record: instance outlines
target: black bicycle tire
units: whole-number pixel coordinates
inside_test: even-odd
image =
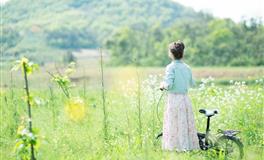
[[[208,144],[206,147],[203,141],[201,140],[205,140],[206,136],[206,134],[205,133],[197,132],[198,139],[199,141],[199,145],[201,150],[207,150],[213,147],[214,145],[213,140],[210,138],[208,138]]]
[[[244,155],[244,151],[242,142],[236,137],[226,136],[222,136],[218,138],[216,142],[216,148],[218,144],[221,140],[227,139],[233,141],[239,148],[240,157],[239,158],[240,160],[243,159]]]

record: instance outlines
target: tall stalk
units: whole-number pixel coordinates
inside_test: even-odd
[[[108,131],[107,118],[107,114],[105,100],[105,93],[104,80],[104,76],[103,61],[103,54],[101,49],[99,47],[100,57],[100,61],[101,77],[101,92],[103,107],[103,114],[104,116],[103,123],[104,139],[107,140],[108,136]]]
[[[52,113],[52,118],[53,120],[52,119],[53,125],[53,127],[56,128],[56,112],[54,103],[55,95],[54,95],[52,86],[49,86],[50,95],[50,99],[51,103],[50,102]]]
[[[13,75],[11,71],[10,74],[10,85],[9,90],[10,88],[11,98],[10,96],[11,100],[9,101],[13,102],[11,104],[13,111],[13,116],[12,114],[14,124],[13,122],[12,125],[13,123],[12,134],[14,134],[16,133],[16,129],[18,126],[18,120],[17,105],[15,98],[14,100],[15,95],[14,97],[15,93],[14,95],[14,90]]]
[[[151,105],[152,111],[152,137],[156,136],[155,135],[155,118],[156,120],[155,115],[155,108],[156,100],[155,89],[152,88],[152,91],[153,101]]]
[[[139,137],[140,147],[142,147],[142,116],[141,101],[141,83],[138,71],[138,68],[137,71],[137,89],[136,93],[137,97],[137,101],[138,117],[138,124],[139,126],[138,125]]]
[[[10,74],[10,84],[11,98],[12,103],[14,100],[14,90],[13,89],[14,85],[13,80],[13,75],[11,71]]]
[[[84,79],[83,84],[83,98],[86,99],[86,90],[87,86],[86,77],[85,79],[86,73],[84,68],[83,70],[83,75]]]
[[[31,110],[30,95],[28,83],[27,72],[26,64],[24,61],[22,65],[24,74],[25,85],[26,97],[26,98],[28,110],[28,114],[29,120],[28,119],[29,127],[29,132],[32,133],[32,119]],[[32,142],[30,143],[31,153],[31,160],[36,160],[34,153],[34,146]]]
[[[130,128],[130,122],[128,114],[128,111],[126,111],[125,115],[126,113],[127,126],[127,130],[131,129]],[[128,131],[127,135],[128,145],[130,149],[131,146],[131,136],[129,132]]]

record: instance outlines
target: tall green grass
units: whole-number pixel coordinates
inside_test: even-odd
[[[160,76],[153,75],[142,79],[140,84],[136,77],[127,81],[123,81],[117,82],[119,87],[114,89],[106,86],[108,130],[108,143],[106,148],[104,137],[104,122],[103,103],[101,97],[102,93],[100,89],[96,89],[91,86],[87,90],[84,101],[86,105],[87,113],[85,117],[82,121],[73,121],[65,114],[64,107],[65,97],[57,88],[52,88],[52,92],[49,88],[35,89],[30,90],[39,101],[38,106],[32,108],[34,113],[32,119],[35,123],[34,126],[40,129],[40,146],[36,156],[39,159],[61,160],[90,159],[148,159],[152,160],[169,159],[179,159],[188,160],[199,159],[204,160],[217,158],[211,156],[210,151],[206,152],[202,151],[185,153],[169,152],[165,152],[161,150],[161,141],[155,139],[156,135],[161,132],[162,126],[158,119],[157,115],[162,119],[164,103],[164,99],[162,100],[157,113],[156,108],[157,101],[161,93],[156,88],[161,78]],[[240,136],[245,146],[245,160],[261,160],[263,151],[263,116],[264,92],[263,79],[260,78],[254,85],[248,86],[242,82],[232,82],[225,86],[219,86],[214,84],[215,80],[211,79],[203,79],[201,83],[195,88],[190,90],[190,96],[193,104],[193,108],[195,115],[196,124],[199,131],[205,131],[206,119],[203,115],[198,113],[199,108],[218,108],[221,113],[213,117],[211,122],[212,132],[216,132],[217,128],[226,129],[234,129],[241,130]],[[1,114],[0,149],[1,159],[16,159],[13,149],[15,142],[15,137],[12,133],[16,132],[14,125],[16,121],[13,116],[15,111],[21,120],[26,117],[25,103],[21,98],[23,94],[23,89],[17,88],[1,89]],[[72,90],[72,95],[80,95],[83,91],[83,86],[78,86]],[[139,103],[138,101],[140,95],[140,108],[141,130],[139,135]],[[17,104],[16,109],[11,105],[13,101]],[[56,123],[56,127],[54,127],[54,118]],[[138,93],[139,89],[140,86],[140,94]],[[51,108],[55,109],[53,112]]]

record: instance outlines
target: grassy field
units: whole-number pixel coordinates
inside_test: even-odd
[[[244,81],[248,84],[254,84],[257,79],[263,77],[264,73],[264,67],[193,67],[192,69],[195,80],[200,83],[203,78],[207,78],[212,77],[215,79],[215,83],[221,85],[228,85],[231,80]],[[147,78],[148,75],[164,75],[164,67],[137,67],[133,66],[119,67],[105,67],[105,79],[108,87],[112,87],[116,85],[116,82],[124,82],[135,77],[138,73],[142,79]],[[76,84],[81,85],[85,82],[91,86],[100,86],[100,68],[98,65],[98,60],[94,59],[88,59],[85,57],[81,60],[79,60],[75,73],[71,76],[71,80]],[[56,64],[50,63],[40,67],[40,70],[31,76],[31,87],[38,88],[46,88],[50,81],[50,77],[47,72],[56,72],[56,70],[62,70],[66,67],[60,64]],[[11,63],[0,68],[1,80],[1,88],[7,88],[10,84],[11,78],[16,79],[16,84],[23,85],[23,78],[19,72],[10,72],[12,67]]]
[[[161,150],[161,141],[154,138],[162,130],[162,118],[164,106],[164,98],[157,109],[158,100],[161,94],[157,87],[162,78],[164,68],[137,68],[133,67],[105,68],[106,114],[106,124],[104,119],[101,90],[100,67],[89,67],[82,64],[78,66],[76,72],[70,77],[75,86],[71,90],[72,97],[78,97],[84,101],[84,109],[67,110],[68,99],[64,96],[60,89],[51,82],[47,71],[56,72],[54,65],[50,64],[40,68],[40,70],[29,77],[30,87],[34,100],[32,111],[32,117],[33,126],[38,129],[37,158],[45,160],[114,159],[148,159],[152,160],[169,159],[181,159],[185,160],[200,159],[216,159],[211,152],[198,151],[187,153],[165,152]],[[197,128],[200,132],[205,130],[206,118],[197,111],[201,108],[219,108],[220,114],[212,118],[212,130],[215,134],[218,128],[241,130],[240,136],[245,146],[245,160],[263,160],[263,117],[264,95],[263,68],[258,67],[250,68],[234,68],[205,67],[192,69],[197,80],[197,86],[189,91],[193,106]],[[0,159],[16,159],[17,154],[14,150],[16,139],[16,133],[19,126],[27,124],[27,108],[24,100],[23,79],[20,72],[11,73],[6,69],[1,71],[1,106]],[[106,134],[104,128],[105,123],[107,127]],[[56,67],[61,70],[61,66]]]

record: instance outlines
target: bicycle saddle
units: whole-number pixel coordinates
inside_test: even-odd
[[[211,109],[213,110],[205,109],[200,109],[199,112],[204,114],[208,117],[214,116],[214,115],[219,113],[218,109]]]

